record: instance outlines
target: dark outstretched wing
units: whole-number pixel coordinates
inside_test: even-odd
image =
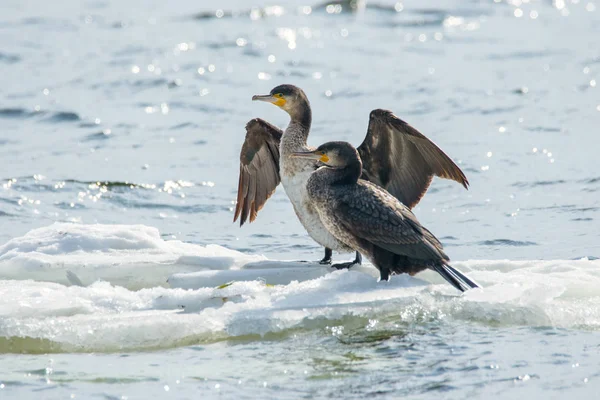
[[[340,224],[347,230],[358,237],[396,254],[405,255],[413,258],[427,260],[447,260],[448,258],[443,251],[441,244],[435,236],[420,224],[412,212],[387,192],[369,182],[359,182],[355,190],[340,197],[336,202],[335,217]]]
[[[249,217],[250,222],[254,221],[259,210],[263,207],[267,200],[273,193],[280,182],[279,167],[279,147],[282,131],[278,128],[261,119],[256,118],[248,122],[246,126],[246,135],[240,156],[240,169],[237,200],[234,218],[234,223],[240,216],[240,227],[244,224]]]
[[[396,116],[390,111],[377,109],[371,112],[368,130],[365,140],[357,149],[363,162],[363,173],[361,178],[372,182],[384,188],[408,207],[412,209],[420,200],[427,190],[434,175],[444,178],[455,180],[468,189],[469,182],[460,168],[434,143],[414,128]]]

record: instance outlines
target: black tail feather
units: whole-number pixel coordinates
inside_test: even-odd
[[[462,292],[474,288],[479,288],[480,286],[461,272],[455,268],[447,264],[437,265],[431,268],[437,272],[449,283],[458,290]]]

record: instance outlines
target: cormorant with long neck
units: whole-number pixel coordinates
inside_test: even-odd
[[[322,166],[312,173],[307,183],[307,192],[309,200],[318,213],[323,224],[330,233],[347,246],[366,256],[379,270],[381,280],[388,280],[391,274],[407,273],[413,275],[427,268],[436,271],[460,292],[480,286],[459,271],[448,264],[449,260],[437,238],[420,224],[412,212],[404,205],[386,191],[371,183],[360,179],[363,166],[357,150],[347,142],[329,142],[313,150],[291,153],[292,157],[322,162]]]
[[[276,87],[267,95],[254,95],[251,100],[270,102],[290,114],[290,123],[284,132],[260,118],[252,119],[246,126],[246,137],[240,155],[240,170],[237,200],[234,221],[240,218],[240,226],[249,219],[251,223],[281,181],[298,217],[310,236],[325,248],[325,256],[320,262],[324,264],[331,263],[332,249],[342,252],[352,251],[348,246],[333,236],[323,225],[306,192],[306,184],[311,174],[319,165],[318,161],[291,157],[291,153],[314,150],[306,144],[312,121],[312,114],[308,98],[300,88],[292,85],[281,85]],[[358,150],[363,161],[361,179],[373,182],[387,190],[409,208],[414,207],[425,193],[434,175],[457,181],[467,188],[468,181],[461,169],[438,147],[425,136],[387,110],[377,109],[371,112],[367,135]],[[362,261],[358,251],[354,262],[335,264],[336,268],[347,268]]]

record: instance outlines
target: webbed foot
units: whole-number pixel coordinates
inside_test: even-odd
[[[353,261],[350,262],[347,262],[334,264],[333,263],[332,268],[335,268],[339,270],[344,269],[349,269],[355,265],[357,264]]]
[[[355,265],[361,265],[362,263],[362,257],[360,253],[356,251],[356,256],[355,260],[350,262],[340,263],[332,265],[332,267],[338,269],[338,270],[345,269],[349,269]]]

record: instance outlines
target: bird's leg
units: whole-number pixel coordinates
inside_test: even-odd
[[[386,268],[382,269],[380,269],[380,276],[379,280],[380,282],[383,281],[389,282],[390,278],[389,270]]]
[[[361,265],[362,263],[362,257],[361,255],[357,250],[355,260],[350,262],[340,263],[332,265],[333,268],[340,269],[348,269],[354,266],[355,265]]]
[[[327,265],[331,264],[332,260],[332,249],[330,249],[326,247],[325,250],[325,255],[323,259],[319,261],[319,264],[326,265]]]
[[[354,264],[362,265],[362,256],[357,250],[355,259],[354,261]]]

